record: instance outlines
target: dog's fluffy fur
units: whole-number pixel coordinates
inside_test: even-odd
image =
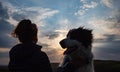
[[[92,34],[92,30],[85,29],[82,27],[79,28],[70,30],[67,35],[67,38],[60,41],[60,44],[62,48],[66,48],[66,51],[64,53],[65,55],[63,61],[61,65],[61,67],[64,67],[68,64],[66,63],[72,62],[73,64],[76,68],[77,69],[73,72],[94,72],[93,63],[93,55],[91,51],[92,45],[92,41],[93,37]]]

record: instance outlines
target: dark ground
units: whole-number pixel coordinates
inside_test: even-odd
[[[95,60],[94,62],[95,72],[120,72],[120,61],[116,61],[102,60]],[[0,72],[8,72],[8,70],[6,66],[0,66]],[[56,68],[58,67],[59,63],[51,63],[53,70],[55,72]]]
[[[95,72],[120,72],[120,61],[110,61],[106,60],[108,61],[95,60],[94,64],[95,70]]]

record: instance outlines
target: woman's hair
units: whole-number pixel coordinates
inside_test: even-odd
[[[38,30],[36,24],[34,24],[28,19],[23,19],[25,20],[21,20],[18,24],[14,30],[12,34],[14,37],[18,37],[20,41],[20,42],[24,43],[25,42],[29,42],[34,41],[36,43],[38,39],[37,38],[37,34]]]

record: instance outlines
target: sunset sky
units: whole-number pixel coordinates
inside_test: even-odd
[[[12,31],[20,20],[25,19],[29,19],[38,26],[39,33],[38,34],[39,39],[38,44],[43,46],[42,50],[46,52],[48,55],[51,62],[59,62],[62,58],[62,54],[64,50],[60,47],[59,42],[61,40],[66,37],[67,32],[71,29],[73,28],[77,28],[81,26],[84,26],[85,28],[92,29],[93,31],[94,39],[93,46],[92,50],[94,55],[94,59],[107,60],[120,60],[120,4],[120,0],[0,0],[0,65],[4,65],[8,64],[9,60],[9,55],[8,53],[11,48],[18,43],[18,40],[10,35]]]

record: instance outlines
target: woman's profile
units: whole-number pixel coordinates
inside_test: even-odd
[[[37,35],[38,30],[36,24],[34,24],[28,19],[23,19],[25,20],[21,20],[18,24],[16,28],[14,30],[12,34],[13,36],[18,38],[20,42],[20,43],[16,45],[10,50],[9,55],[10,59],[8,67],[10,72],[52,72],[52,70],[49,59],[48,58],[48,57],[45,52],[41,51],[42,46],[36,44],[38,40]]]

